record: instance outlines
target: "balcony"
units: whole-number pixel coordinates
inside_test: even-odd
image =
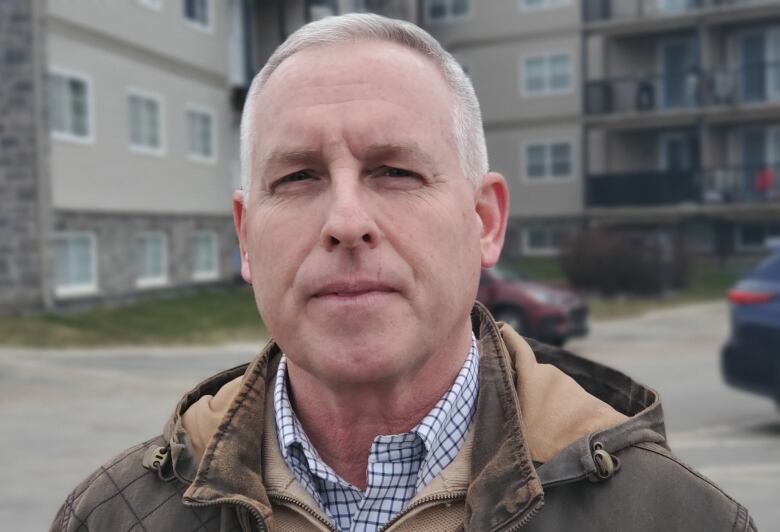
[[[756,7],[769,4],[776,3],[776,0],[634,0],[630,1],[612,0],[583,0],[583,19],[585,23],[625,22],[667,20],[693,15],[717,14],[728,9],[747,7]]]
[[[704,171],[645,171],[588,175],[586,181],[586,208],[642,207],[672,206],[686,204],[723,204],[780,202],[780,164],[772,165],[749,165],[718,168]]]
[[[780,62],[758,62],[731,69],[723,67],[708,72],[692,69],[685,73],[673,73],[641,77],[627,77],[587,81],[585,85],[585,113],[590,116],[599,116],[630,113],[645,115],[655,112],[675,112],[705,108],[717,112],[718,108],[731,108],[737,105],[750,105],[766,103],[780,103]]]

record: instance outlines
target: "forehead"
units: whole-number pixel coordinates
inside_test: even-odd
[[[398,143],[404,140],[395,136],[415,137],[438,136],[449,142],[452,134],[453,98],[450,90],[438,68],[432,61],[416,51],[397,44],[379,41],[358,41],[307,48],[286,59],[270,77],[254,104],[257,150],[265,152],[274,148],[274,141],[306,140],[327,133],[335,135],[362,137],[370,133],[372,142]]]

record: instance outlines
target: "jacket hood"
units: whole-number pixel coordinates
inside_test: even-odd
[[[477,302],[472,313],[473,328],[480,346],[480,388],[471,448],[469,494],[482,494],[467,500],[468,529],[491,530],[517,519],[542,503],[542,487],[596,477],[598,466],[594,458],[594,447],[614,453],[639,442],[665,442],[662,408],[657,393],[615,370],[560,349],[521,337],[505,324],[495,322],[484,307]],[[171,449],[171,474],[192,483],[185,494],[185,502],[217,502],[223,497],[240,498],[265,518],[271,517],[270,502],[263,486],[262,449],[266,397],[282,353],[272,339],[253,362],[223,372],[201,383],[183,397],[163,431]],[[236,479],[237,465],[245,478]],[[491,508],[491,512],[480,513],[480,508]]]

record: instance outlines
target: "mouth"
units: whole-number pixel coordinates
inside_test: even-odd
[[[377,295],[379,296],[398,292],[395,288],[387,284],[374,281],[351,281],[347,282],[337,282],[329,283],[321,287],[311,296],[316,299],[343,299],[345,300],[363,298]]]

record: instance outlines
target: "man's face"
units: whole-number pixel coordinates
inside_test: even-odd
[[[244,256],[241,273],[252,282],[261,317],[291,362],[321,381],[336,384],[380,383],[405,378],[424,367],[437,353],[459,346],[468,330],[469,312],[475,297],[480,268],[496,261],[500,244],[485,247],[485,217],[480,206],[481,188],[476,191],[461,169],[452,131],[452,95],[434,65],[418,53],[392,43],[364,42],[309,48],[290,57],[273,73],[255,105],[256,140],[252,164],[253,181],[244,206],[236,195],[237,226]]]

